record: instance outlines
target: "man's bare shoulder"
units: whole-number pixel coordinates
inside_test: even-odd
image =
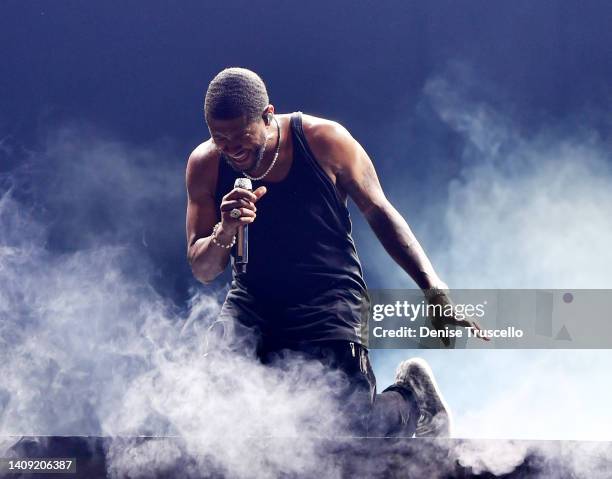
[[[219,153],[212,143],[213,142],[209,139],[196,147],[189,156],[186,169],[186,178],[188,193],[192,196],[198,196],[205,193],[214,194],[218,171]]]
[[[211,140],[209,139],[198,145],[191,153],[188,159],[187,168],[204,168],[211,165],[211,164],[218,160],[218,151],[213,145]]]
[[[338,122],[333,120],[318,117],[306,114],[302,114],[302,124],[304,132],[309,142],[315,142],[324,144],[329,142],[346,141],[351,138],[350,134],[346,128]]]
[[[339,122],[310,115],[302,114],[302,124],[305,137],[314,155],[322,166],[325,166],[335,174],[340,170],[344,168],[344,163],[350,160],[350,152],[354,149],[355,141],[347,129],[342,125]]]

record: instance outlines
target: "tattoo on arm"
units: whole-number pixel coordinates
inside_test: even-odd
[[[437,282],[437,276],[430,261],[406,221],[387,199],[380,184],[374,165],[363,149],[359,146],[359,153],[354,160],[353,166],[346,178],[347,190],[365,217],[384,248],[395,261],[400,266],[405,270],[422,289],[427,289]]]

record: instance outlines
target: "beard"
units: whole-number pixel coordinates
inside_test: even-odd
[[[263,138],[264,142],[258,146],[251,152],[249,152],[249,156],[253,156],[256,158],[249,164],[247,164],[246,168],[243,167],[242,169],[235,165],[230,158],[223,152],[221,152],[221,156],[224,160],[235,172],[240,173],[252,171],[256,170],[259,166],[263,158],[263,154],[265,149],[265,134]]]

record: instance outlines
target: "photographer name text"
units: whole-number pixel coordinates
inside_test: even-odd
[[[425,302],[416,303],[408,301],[395,301],[394,303],[374,304],[371,311],[375,326],[371,329],[371,333],[374,338],[473,338],[477,337],[484,338],[521,338],[525,335],[523,330],[514,326],[498,329],[477,329],[467,324],[460,324],[456,329],[443,327],[435,328],[428,326],[413,326],[381,325],[380,322],[386,319],[395,319],[400,318],[406,321],[414,322],[419,317],[441,320],[443,323],[450,324],[457,321],[464,323],[481,319],[485,316],[486,302],[474,304],[429,304]]]

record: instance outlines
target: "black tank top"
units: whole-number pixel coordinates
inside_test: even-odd
[[[366,288],[360,263],[351,234],[352,227],[349,213],[334,184],[315,159],[303,134],[301,112],[295,112],[290,119],[290,127],[293,143],[293,161],[286,179],[276,183],[253,181],[253,189],[265,184],[268,191],[257,203],[257,219],[249,227],[249,262],[246,273],[239,273],[234,265],[235,248],[232,252],[233,277],[236,286],[265,301],[276,301],[283,305],[305,301],[330,288],[348,289],[363,294]],[[220,164],[215,198],[218,212],[222,197],[232,189],[236,178],[241,176],[221,159]]]

